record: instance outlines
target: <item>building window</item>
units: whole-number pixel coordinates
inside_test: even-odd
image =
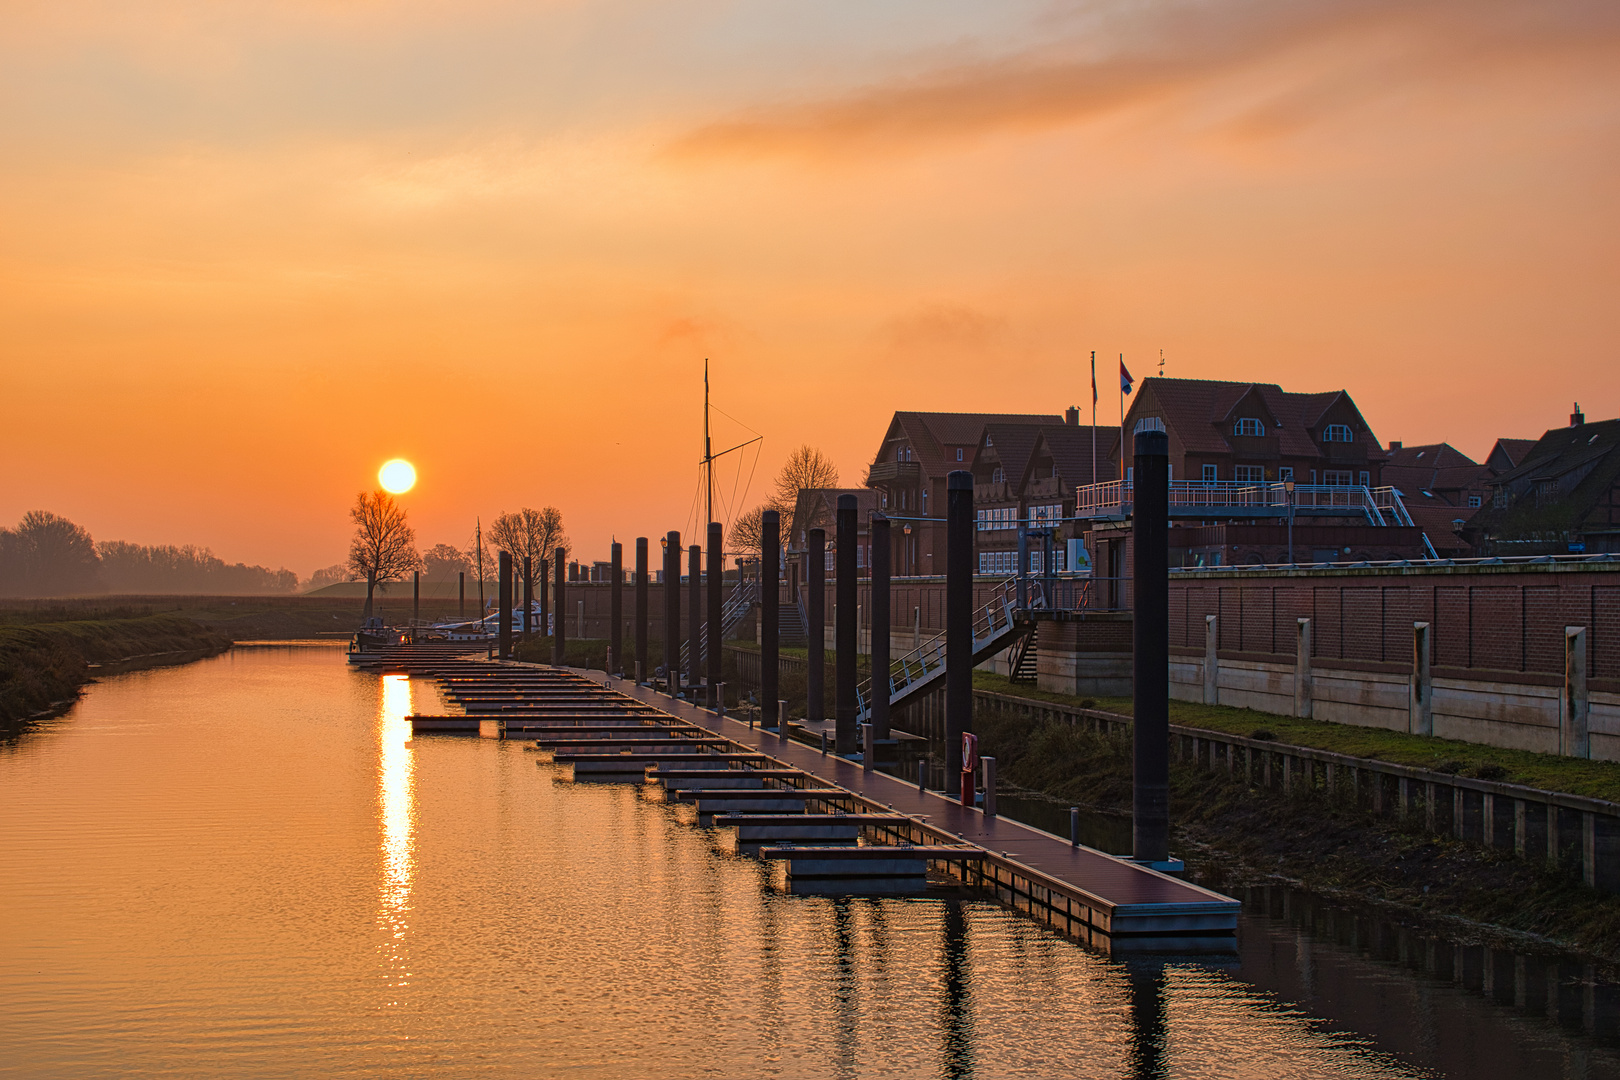
[[[956,450],[956,459],[958,462],[963,461],[963,449],[959,447]]]
[[[1470,495],[1468,498],[1468,506],[1471,508],[1479,508],[1482,504],[1482,497],[1478,495]]]
[[[989,447],[993,446],[992,439],[989,433],[986,433],[984,446]]]
[[[1294,471],[1292,467],[1279,467],[1278,472],[1278,480],[1284,482],[1292,481],[1294,478]]]
[[[1260,483],[1265,479],[1263,466],[1245,466],[1241,465],[1234,468],[1234,479],[1239,482]]]
[[[1265,426],[1259,418],[1246,417],[1238,419],[1234,426],[1233,434],[1239,436],[1263,436],[1265,432]]]
[[[992,482],[1000,483],[1005,481],[1005,474],[1003,468],[997,466],[992,472]]]
[[[1061,522],[1063,507],[1061,503],[1058,504],[1048,504],[1030,507],[1029,514],[1032,524],[1037,527],[1042,527],[1055,525]]]
[[[1204,482],[1212,483],[1217,481],[1218,477],[1218,467],[1213,464],[1206,464],[1202,466],[1202,478]]]
[[[1362,487],[1370,487],[1370,471],[1359,471],[1359,482]]]
[[[1151,431],[1165,432],[1164,422],[1158,417],[1145,417],[1138,420],[1134,426],[1133,434]]]
[[[1352,442],[1354,438],[1353,432],[1348,425],[1340,424],[1331,424],[1323,429],[1322,442]]]
[[[1323,485],[1330,486],[1353,486],[1353,474],[1348,470],[1323,470]]]

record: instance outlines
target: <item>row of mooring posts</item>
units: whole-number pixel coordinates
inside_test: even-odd
[[[1163,432],[1142,432],[1135,435],[1132,550],[1134,598],[1133,852],[1138,862],[1168,864],[1168,445]],[[857,499],[841,494],[836,508],[836,561],[834,753],[873,764],[876,745],[890,740],[889,670],[891,665],[890,518],[873,514],[870,570],[873,691],[867,729],[858,731]],[[964,737],[973,727],[975,521],[972,472],[960,470],[948,474],[946,506],[945,717],[943,754],[946,793],[962,795]],[[702,546],[689,547],[688,656],[683,665],[680,648],[682,534],[672,529],[663,540],[664,619],[663,668],[671,695],[703,688],[707,707],[721,709],[723,548],[721,524],[709,523],[707,531],[707,597]],[[760,549],[760,714],[763,727],[787,734],[779,693],[780,619],[780,517],[775,510],[762,514]],[[806,533],[806,596],[808,643],[807,722],[825,722],[825,530],[816,527]],[[649,681],[648,540],[636,538],[635,680]],[[613,543],[609,671],[622,670],[621,546]],[[553,663],[562,666],[566,653],[564,552],[555,553]],[[501,614],[498,655],[511,656],[512,563],[508,552],[499,553]]]

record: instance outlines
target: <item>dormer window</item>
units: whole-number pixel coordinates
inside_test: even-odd
[[[1152,431],[1165,432],[1163,420],[1158,417],[1143,417],[1137,421],[1133,430],[1133,434]]]
[[[1239,436],[1263,436],[1265,432],[1265,425],[1260,419],[1251,417],[1237,419],[1232,434]]]
[[[956,459],[958,462],[963,461],[963,448],[959,447],[956,450]]]
[[[1323,429],[1322,442],[1343,442],[1348,443],[1354,441],[1354,435],[1349,425],[1339,424],[1330,424]]]

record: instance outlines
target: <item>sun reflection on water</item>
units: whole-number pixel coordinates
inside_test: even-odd
[[[380,836],[377,924],[383,938],[379,946],[384,977],[393,991],[408,987],[411,974],[406,940],[411,910],[411,895],[415,866],[414,755],[409,744],[411,729],[407,718],[412,710],[412,690],[408,676],[392,675],[383,677],[378,725],[379,758],[378,777],[378,801]],[[385,1004],[389,1006],[400,1004],[397,995]]]

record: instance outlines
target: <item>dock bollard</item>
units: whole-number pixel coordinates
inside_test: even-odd
[[[926,792],[926,780],[927,764],[926,759],[919,757],[917,764],[917,780],[919,793]]]
[[[862,741],[863,769],[870,772],[874,766],[874,732],[873,725],[869,723],[861,724],[862,732]]]
[[[725,684],[722,680],[715,683],[715,711],[719,717],[725,717]]]
[[[1070,842],[1072,847],[1079,847],[1079,820],[1080,812],[1078,807],[1071,807],[1069,812],[1070,824]]]
[[[777,728],[779,738],[785,741],[788,737],[787,723],[788,719],[788,702],[784,699],[778,699],[778,705]]]
[[[983,783],[984,787],[983,798],[983,815],[988,818],[997,816],[996,803],[996,760],[992,755],[981,758],[984,776]]]
[[[825,731],[821,731],[820,734],[820,751],[823,756],[825,756],[827,752],[827,735]]]

